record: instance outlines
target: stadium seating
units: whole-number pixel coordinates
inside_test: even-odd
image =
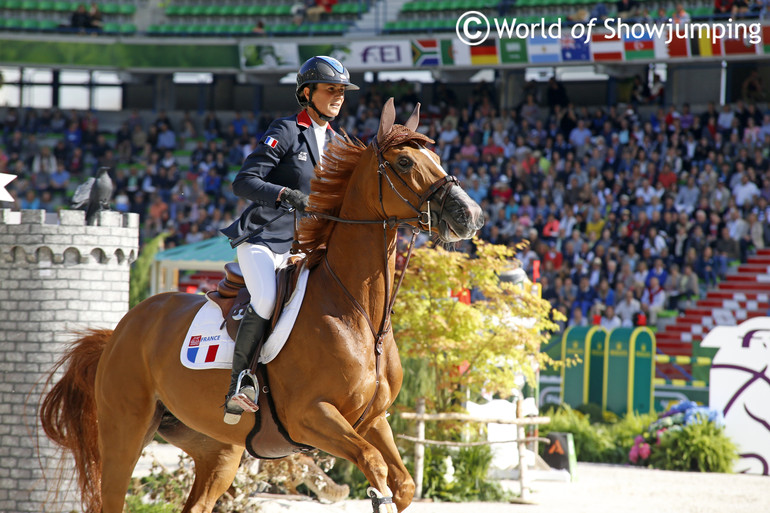
[[[69,30],[71,15],[80,3],[89,3],[84,2],[61,0],[0,0],[0,30],[13,31],[40,32],[65,32]],[[132,3],[99,3],[105,24],[103,32],[107,34],[119,35],[127,35],[134,34],[137,30],[133,20],[138,5]]]
[[[464,12],[472,10],[479,11],[491,17],[503,15],[511,21],[514,17],[517,23],[531,24],[543,21],[547,25],[559,22],[565,23],[567,16],[583,9],[590,11],[598,0],[518,0],[514,1],[496,0],[413,0],[402,6],[397,19],[386,23],[383,28],[384,33],[426,33],[454,32],[459,15]],[[684,3],[685,8],[693,19],[702,20],[713,18],[713,2],[706,0],[693,0]],[[674,12],[674,3],[666,0],[640,0],[640,5],[654,18],[657,14],[658,8],[663,7],[670,18]],[[604,2],[611,12],[614,8],[614,1]]]
[[[259,18],[264,24],[266,34],[272,36],[338,35],[347,31],[349,27],[366,9],[367,4],[356,0],[341,1],[333,6],[331,13],[324,16],[322,23],[303,23],[297,26],[292,23],[293,14],[292,7],[297,2],[289,1],[271,5],[225,3],[216,5],[206,5],[189,3],[185,0],[178,0],[165,8],[165,13],[170,22],[163,24],[152,24],[146,32],[151,35],[195,35],[212,36],[249,34]],[[244,25],[244,18],[253,20],[252,24]]]
[[[203,3],[199,0],[168,0],[164,8],[165,19],[157,20],[151,25],[138,25],[134,15],[144,0],[116,0],[99,4],[105,24],[103,32],[108,35],[128,35],[139,33],[154,36],[196,37],[203,36],[248,36],[258,21],[263,22],[266,35],[273,37],[288,37],[345,34],[375,0],[339,0],[319,23],[294,24],[293,8],[297,0],[270,0],[270,3],[258,2],[246,3],[241,0],[224,0],[219,2]],[[490,17],[499,16],[522,23],[535,23],[543,20],[548,24],[565,21],[567,16],[579,11],[592,9],[597,0],[412,0],[402,5],[396,20],[385,22],[382,31],[393,34],[428,34],[453,33],[459,16],[469,10],[481,11]],[[81,1],[74,0],[0,0],[0,31],[53,32],[67,32],[71,15]],[[693,20],[706,20],[713,18],[713,3],[709,0],[688,0],[684,5]],[[672,16],[675,3],[670,0],[641,0],[640,4],[654,18],[659,8],[665,9],[668,16]],[[614,2],[604,2],[610,10],[614,9]]]

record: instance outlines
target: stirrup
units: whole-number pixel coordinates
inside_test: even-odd
[[[373,513],[396,513],[396,509],[390,489],[386,487],[385,492],[391,495],[386,496],[374,487],[369,487],[366,492],[367,496],[371,498],[373,509]]]
[[[254,412],[258,411],[259,407],[256,402],[259,386],[257,377],[249,370],[245,368],[239,375],[233,395],[226,398],[225,407],[224,422],[231,425],[237,424],[240,420],[243,411]],[[242,384],[245,377],[251,380],[251,384]]]

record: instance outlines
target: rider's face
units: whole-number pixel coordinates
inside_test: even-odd
[[[313,102],[317,109],[327,116],[336,117],[339,113],[344,101],[344,94],[346,86],[341,84],[322,83],[317,85],[312,97]],[[309,94],[309,90],[306,90],[306,94]]]

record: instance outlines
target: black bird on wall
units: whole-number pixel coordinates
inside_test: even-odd
[[[94,224],[94,219],[95,215],[98,211],[110,209],[110,202],[113,192],[113,183],[110,177],[109,172],[110,168],[106,167],[100,167],[97,172],[96,177],[92,177],[78,187],[75,192],[72,199],[72,208],[86,210],[86,222],[90,225]]]

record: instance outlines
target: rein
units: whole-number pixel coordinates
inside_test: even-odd
[[[343,291],[350,302],[365,319],[374,338],[375,366],[375,390],[361,415],[352,427],[356,428],[361,424],[372,407],[380,386],[380,357],[383,351],[383,339],[392,330],[391,316],[396,297],[405,276],[420,229],[431,230],[431,221],[430,198],[444,187],[449,186],[442,199],[438,218],[440,220],[450,188],[458,183],[455,177],[447,175],[433,183],[423,194],[417,194],[384,158],[376,137],[371,142],[378,159],[379,193],[380,206],[385,219],[381,220],[355,220],[307,210],[306,213],[337,222],[349,224],[381,224],[383,228],[385,292],[386,299],[381,323],[378,331],[367,312],[344,285],[329,263],[328,254],[324,255],[324,264],[328,273]],[[412,236],[409,244],[404,266],[399,278],[392,291],[388,260],[387,231],[405,225],[412,227]],[[401,218],[387,215],[383,202],[383,177],[393,192],[416,213],[417,217]],[[389,167],[405,187],[419,199],[416,207],[398,191],[388,173]],[[420,210],[423,204],[427,205],[425,212]],[[408,224],[412,222],[418,223],[418,227]]]

